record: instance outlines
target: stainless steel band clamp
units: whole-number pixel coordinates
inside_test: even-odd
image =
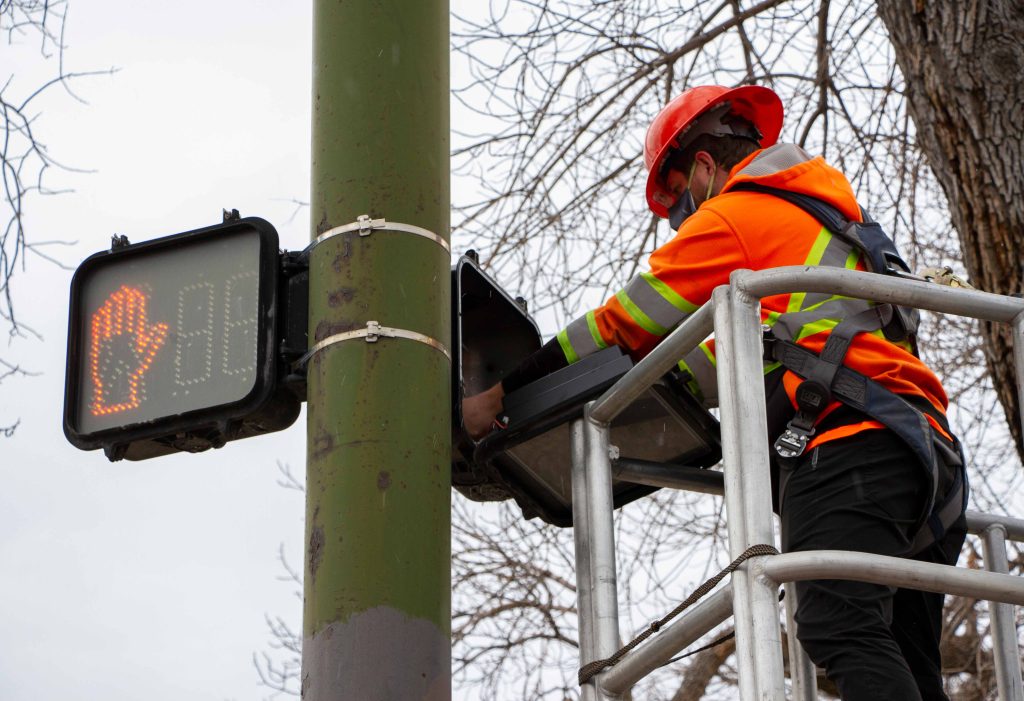
[[[313,356],[328,346],[363,337],[367,343],[377,342],[380,337],[399,338],[415,341],[429,346],[439,351],[451,362],[451,354],[447,347],[438,340],[417,332],[407,330],[381,326],[378,321],[367,321],[367,327],[332,335],[316,343],[294,364],[294,368],[303,368]],[[358,216],[356,221],[329,229],[318,236],[306,249],[306,254],[327,239],[349,232],[358,232],[359,236],[366,237],[378,230],[396,231],[415,235],[430,240],[439,245],[450,255],[450,245],[445,239],[426,229],[413,225],[388,221],[383,218],[372,219],[369,215],[363,214]]]
[[[314,345],[293,365],[297,368],[303,368],[313,356],[328,346],[355,339],[364,338],[367,343],[376,343],[381,337],[394,338],[400,338],[415,341],[431,347],[440,352],[451,362],[451,353],[441,342],[433,338],[417,332],[401,329],[380,326],[379,322],[370,320],[365,328],[357,329],[328,336]]]
[[[430,240],[438,244],[450,255],[451,251],[449,243],[442,237],[426,229],[413,225],[388,221],[383,218],[371,219],[369,215],[364,214],[358,216],[356,221],[351,223],[332,228],[319,235],[313,242],[310,247],[311,248],[332,237],[348,232],[357,231],[361,237],[369,236],[376,230],[396,231],[416,235]]]

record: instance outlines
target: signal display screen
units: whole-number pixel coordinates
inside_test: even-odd
[[[110,262],[91,268],[80,284],[77,338],[77,399],[72,422],[77,433],[85,434],[152,421],[210,407],[228,404],[246,398],[257,383],[261,239],[257,230],[247,229],[126,256],[112,256]]]

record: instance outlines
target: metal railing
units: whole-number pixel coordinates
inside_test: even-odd
[[[1024,300],[971,290],[948,288],[929,283],[835,268],[788,267],[756,272],[741,269],[732,273],[729,284],[715,289],[711,301],[689,317],[636,366],[592,404],[572,426],[572,469],[581,665],[614,654],[619,645],[611,486],[614,479],[725,495],[730,560],[755,543],[774,544],[764,393],[748,389],[763,386],[760,298],[794,292],[821,292],[1012,324],[1018,396],[1024,396]],[[991,603],[992,641],[1000,700],[1024,701],[1013,605],[1024,604],[1024,579],[1008,574],[1005,540],[1024,541],[1024,520],[969,512],[968,529],[983,539],[986,572],[855,552],[813,551],[752,558],[732,574],[730,582],[582,687],[583,701],[611,701],[733,614],[741,701],[785,698],[777,587],[800,580],[822,578],[862,580],[985,599]],[[715,335],[724,472],[719,474],[624,460],[614,464],[609,451],[608,424],[636,398],[714,330]],[[816,698],[815,668],[790,634],[792,697],[805,701]],[[787,585],[787,625],[793,630],[794,591]]]

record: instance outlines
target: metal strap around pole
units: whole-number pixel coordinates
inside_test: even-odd
[[[415,235],[430,240],[439,245],[450,254],[450,245],[445,239],[433,232],[421,227],[414,225],[388,221],[384,218],[373,219],[368,215],[364,214],[359,216],[355,222],[335,227],[328,230],[317,236],[309,248],[315,247],[326,240],[344,233],[357,231],[361,237],[365,237],[379,230],[400,232]]]
[[[420,333],[403,329],[380,326],[377,321],[368,321],[366,327],[332,335],[323,339],[310,348],[299,360],[294,363],[294,367],[299,368],[305,366],[312,357],[328,346],[364,337],[367,343],[377,342],[380,337],[399,338],[415,341],[429,346],[442,353],[451,362],[451,353],[440,341]]]

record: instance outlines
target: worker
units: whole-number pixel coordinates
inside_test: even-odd
[[[791,293],[763,298],[761,314],[766,331],[765,383],[773,475],[783,551],[832,550],[859,551],[955,565],[964,539],[967,490],[961,450],[946,421],[947,397],[939,380],[916,354],[915,311],[822,293]],[[677,234],[650,256],[649,267],[603,305],[577,319],[491,389],[463,401],[464,424],[472,436],[484,437],[502,408],[503,395],[614,343],[639,360],[680,322],[709,300],[714,288],[727,283],[732,270],[807,265],[870,270],[902,262],[888,238],[865,217],[845,176],[794,144],[776,143],[784,120],[781,99],[766,87],[749,85],[730,89],[719,86],[693,87],[669,103],[654,119],[645,137],[646,200],[653,213],[668,220]],[[797,636],[810,658],[826,672],[845,700],[944,699],[939,648],[943,595],[852,581],[820,580],[797,583]],[[679,362],[694,392],[708,406],[716,405],[714,342],[710,339]]]

